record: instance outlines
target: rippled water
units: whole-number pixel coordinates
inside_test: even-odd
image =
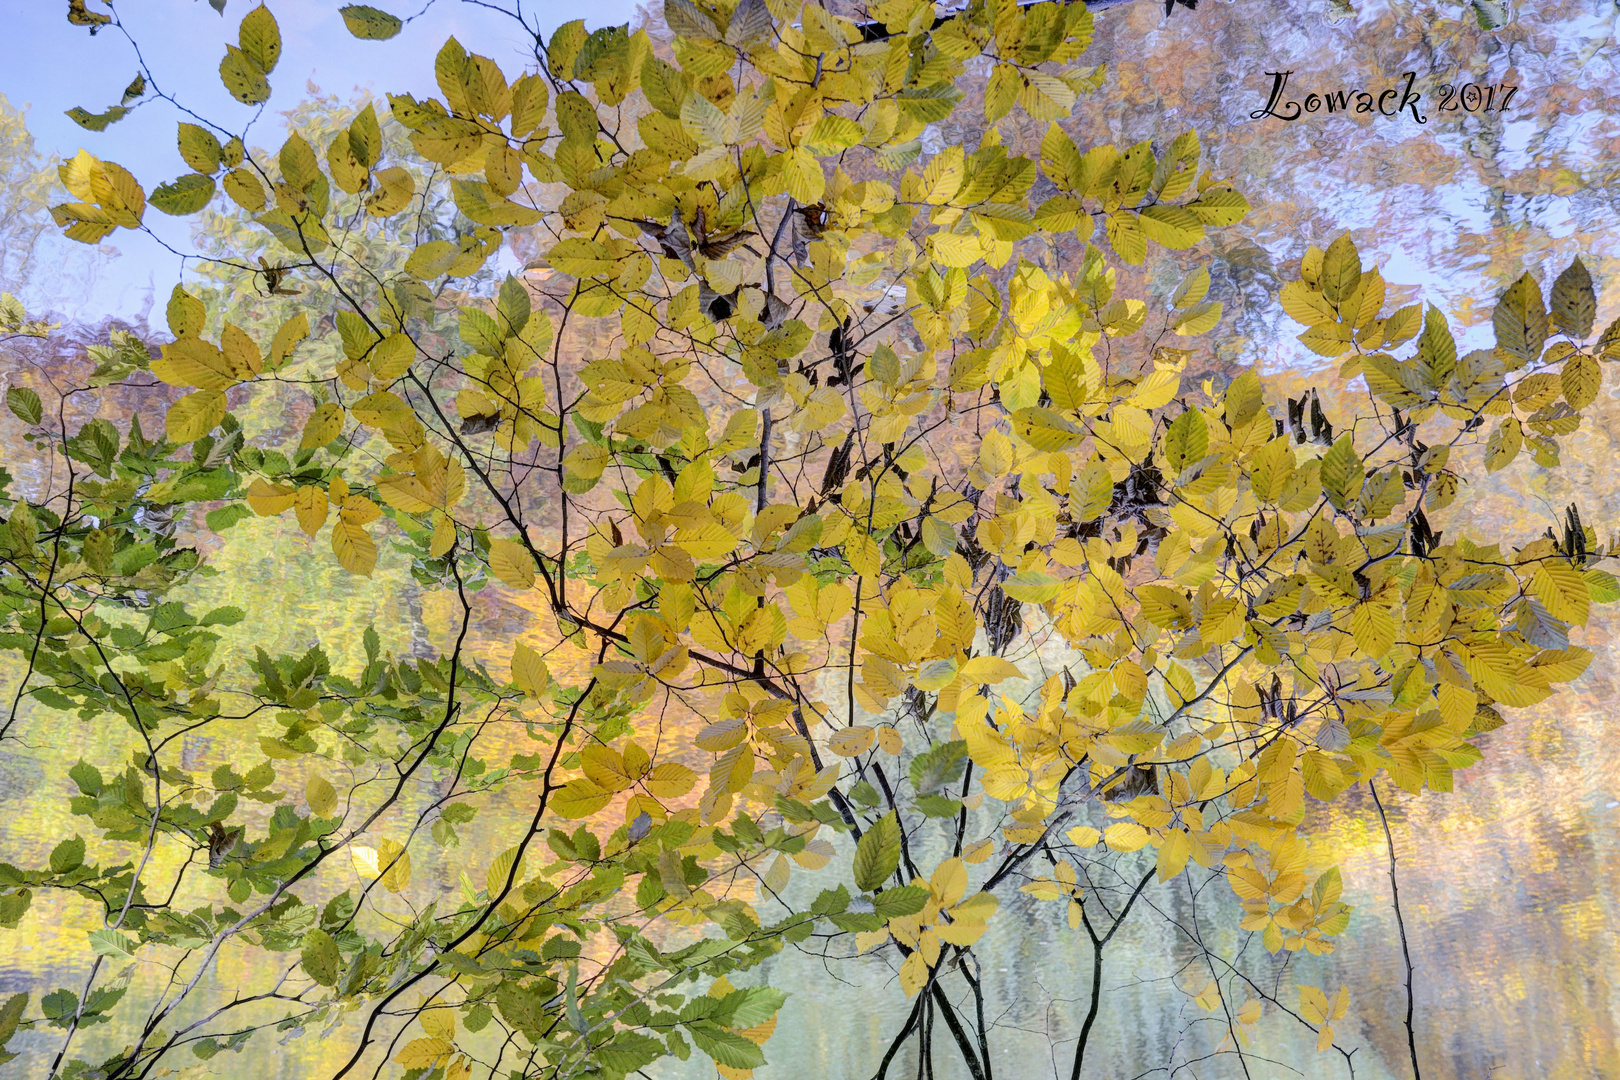
[[[1367,4],[1357,16],[1329,23],[1323,1],[1204,3],[1195,13],[1141,2],[1101,12],[1092,58],[1109,62],[1109,83],[1080,106],[1077,127],[1085,142],[1167,140],[1195,126],[1216,169],[1247,193],[1257,212],[1203,249],[1151,265],[1123,287],[1160,289],[1213,252],[1213,299],[1225,300],[1231,334],[1220,347],[1219,364],[1258,364],[1278,390],[1338,383],[1297,341],[1273,299],[1280,279],[1309,242],[1324,244],[1347,227],[1403,298],[1434,301],[1484,344],[1494,295],[1526,268],[1547,280],[1579,253],[1601,285],[1618,277],[1620,117],[1613,10],[1569,2],[1527,5],[1508,28],[1486,33],[1454,4]],[[1620,620],[1599,614],[1584,636],[1597,658],[1571,692],[1520,714],[1484,740],[1486,762],[1457,776],[1455,795],[1414,800],[1386,788],[1415,973],[1418,1049],[1427,1079],[1620,1076],[1614,883],[1620,873],[1620,740],[1612,731]],[[1154,885],[1108,952],[1105,995],[1084,1076],[1098,1080],[1156,1077],[1348,1077],[1342,1056],[1314,1053],[1310,1034],[1269,1009],[1245,1058],[1185,1064],[1212,1048],[1220,1034],[1188,996],[1194,959],[1165,918],[1230,926],[1234,909],[1224,887],[1203,898]],[[1322,857],[1339,859],[1355,918],[1332,959],[1301,961],[1318,985],[1349,984],[1353,1003],[1340,1032],[1360,1080],[1408,1076],[1403,972],[1389,894],[1387,846],[1370,804],[1352,799],[1333,817]],[[980,948],[998,1077],[1067,1076],[1069,1048],[1086,1005],[1091,948],[1062,923],[1061,909],[1018,899],[1007,904]],[[883,963],[838,965],[836,979],[818,957],[790,951],[767,968],[772,982],[793,991],[761,1078],[866,1077],[909,1010]],[[1556,475],[1526,464],[1465,491],[1449,527],[1532,536],[1573,500],[1606,536],[1620,509],[1613,473],[1620,409],[1610,393]],[[337,611],[350,626],[435,624],[405,587],[355,589],[324,574],[303,580],[252,547],[226,553],[232,587],[265,590],[277,601],[257,634],[287,647],[305,642]],[[4,837],[10,857],[39,860],[66,820],[34,825],[55,803],[34,801],[36,785],[55,781],[88,729],[36,733],[32,751],[0,758],[0,820],[32,822]],[[44,899],[22,934],[0,934],[0,989],[37,987],[41,968],[68,982],[89,911]],[[1425,119],[1310,114],[1295,123],[1249,117],[1264,106],[1273,71],[1290,71],[1290,95],[1363,88],[1378,92],[1413,72]],[[243,1058],[215,1059],[216,1075],[266,1080],[317,1075],[332,1046],[311,1040]],[[1507,113],[1438,112],[1439,83],[1518,85]],[[1253,944],[1239,962],[1260,983],[1293,979]],[[890,1076],[919,1075],[914,1042],[896,1058]],[[651,1069],[660,1078],[704,1075],[697,1060]],[[940,134],[975,144],[978,128],[969,116]],[[957,1077],[942,1029],[935,1075]],[[222,989],[240,974],[241,957],[228,957],[217,978]],[[1010,139],[1038,137],[1038,125],[1008,126]],[[1600,324],[1620,313],[1612,296],[1599,310]],[[528,616],[512,609],[509,630],[518,631]],[[806,874],[795,888],[820,887]]]

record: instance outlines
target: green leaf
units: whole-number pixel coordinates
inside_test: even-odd
[[[219,73],[222,83],[236,100],[249,105],[258,105],[268,100],[272,89],[263,71],[239,48],[228,45],[226,54],[219,66]]]
[[[461,308],[458,323],[459,336],[464,344],[479,352],[493,355],[498,353],[506,336],[498,322],[486,312],[476,307],[467,306]]]
[[[0,1051],[2,1051],[16,1031],[27,1004],[29,995],[25,993],[17,993],[10,996],[0,1008]],[[10,1055],[0,1054],[0,1062],[9,1059]]]
[[[166,214],[177,216],[192,214],[203,209],[215,194],[215,182],[210,176],[199,173],[192,173],[178,178],[174,181],[160,185],[151,192],[149,199],[150,204]]]
[[[205,516],[205,523],[210,530],[216,533],[222,532],[243,520],[254,516],[252,511],[244,505],[239,503],[233,503],[208,512]]]
[[[22,387],[11,387],[6,390],[6,402],[9,409],[26,424],[32,426],[41,423],[43,412],[41,400],[35,391]]]
[[[130,936],[109,928],[90,931],[87,935],[92,952],[96,955],[109,957],[118,960],[132,960],[139,943]]]
[[[1225,411],[1227,424],[1235,429],[1240,427],[1259,414],[1263,406],[1263,395],[1261,383],[1256,373],[1251,369],[1238,376],[1228,387],[1225,397]]]
[[[527,290],[522,283],[509,274],[504,280],[498,295],[497,312],[505,329],[505,336],[516,336],[521,334],[529,320],[531,312],[531,301]]]
[[[1340,304],[1353,294],[1361,281],[1361,266],[1358,253],[1349,233],[1344,233],[1332,242],[1324,255],[1318,283],[1326,299],[1335,304]]]
[[[58,989],[42,997],[40,1004],[43,1015],[50,1020],[67,1020],[74,1016],[78,1008],[79,1000],[76,994],[67,989]]]
[[[85,850],[85,841],[76,834],[72,839],[61,841],[51,852],[49,861],[52,872],[60,874],[69,872],[83,865]]]
[[[931,894],[926,887],[908,885],[887,889],[873,896],[872,903],[876,914],[885,920],[915,914],[923,909]]]
[[[1493,432],[1487,441],[1485,460],[1488,471],[1497,472],[1509,465],[1518,456],[1523,444],[1523,430],[1517,417],[1510,416],[1505,418]]]
[[[1168,427],[1162,444],[1165,457],[1172,470],[1179,473],[1190,465],[1203,459],[1208,453],[1208,429],[1206,420],[1198,409],[1188,408]]]
[[[1455,341],[1445,317],[1435,306],[1430,305],[1426,311],[1423,329],[1420,337],[1418,358],[1429,370],[1432,384],[1437,385],[1456,367],[1457,355]]]
[[[787,993],[772,987],[752,987],[734,991],[722,1000],[722,1011],[729,1014],[730,1018],[728,1026],[739,1031],[755,1027],[766,1022],[779,1011],[787,999]]]
[[[1210,276],[1207,267],[1199,266],[1181,283],[1172,295],[1171,302],[1177,308],[1186,308],[1200,303],[1207,295],[1210,284]]]
[[[545,999],[549,996],[540,987],[526,988],[513,981],[503,981],[496,989],[495,1000],[502,1016],[513,1027],[526,1033],[539,1033],[549,1023],[549,1017],[544,1008]]]
[[[1112,212],[1105,220],[1105,231],[1109,242],[1121,259],[1130,265],[1140,265],[1144,262],[1146,253],[1146,237],[1136,215],[1123,209]]]
[[[447,240],[435,240],[420,245],[414,249],[405,264],[405,272],[415,278],[425,281],[438,277],[449,271],[462,253],[456,244]]]
[[[31,906],[32,898],[32,890],[25,888],[13,890],[0,890],[0,927],[8,929],[16,929],[20,922]],[[0,1064],[6,1060],[6,1056],[0,1052]],[[1,1047],[4,1040],[0,1040]]]
[[[858,843],[853,866],[854,879],[858,888],[869,892],[878,889],[898,868],[901,851],[900,828],[896,812],[891,811],[865,832]]]
[[[1322,459],[1320,476],[1324,491],[1335,507],[1342,510],[1359,494],[1365,475],[1364,465],[1354,449],[1352,435],[1341,435]]]
[[[81,127],[94,132],[104,131],[108,126],[124,118],[130,110],[122,106],[114,106],[99,114],[92,114],[80,106],[67,110],[65,114]]]
[[[1030,406],[1018,410],[1012,417],[1013,430],[1019,438],[1038,450],[1046,452],[1069,449],[1080,444],[1085,439],[1085,430],[1053,410],[1044,407]]]
[[[950,524],[935,516],[928,516],[923,520],[921,528],[921,538],[924,546],[931,554],[944,559],[956,550],[958,540],[954,529]]]
[[[349,31],[356,38],[367,40],[386,40],[398,34],[403,26],[402,19],[369,5],[348,5],[339,9]]]
[[[816,124],[809,134],[804,139],[802,145],[818,156],[831,156],[857,144],[862,140],[864,133],[858,124],[848,118],[835,115],[824,115]]]
[[[1493,316],[1493,322],[1498,348],[1525,361],[1535,360],[1539,357],[1549,331],[1549,324],[1539,286],[1529,274],[1525,273],[1510,286],[1498,303]]]
[[[592,1056],[614,1075],[628,1076],[636,1073],[665,1056],[664,1044],[649,1036],[636,1032],[620,1030],[609,1043],[595,1050]]]
[[[273,71],[279,59],[282,47],[281,37],[276,20],[266,6],[262,3],[245,16],[239,28],[239,43],[241,52],[266,76]]]
[[[69,771],[68,775],[75,783],[82,794],[94,797],[99,795],[103,789],[104,780],[99,770],[80,759]]]
[[[203,390],[181,398],[171,405],[166,420],[167,435],[170,441],[179,444],[193,442],[209,432],[224,419],[227,403],[223,392],[216,390]]]
[[[1590,274],[1580,259],[1576,258],[1556,279],[1551,291],[1551,316],[1557,328],[1572,338],[1583,339],[1590,335],[1593,327],[1596,307],[1594,287]]]
[[[211,174],[218,170],[222,162],[223,151],[218,139],[206,129],[196,124],[179,123],[177,140],[179,152],[186,164],[199,173]]]
[[[1202,241],[1205,235],[1204,226],[1194,214],[1183,207],[1167,204],[1158,204],[1143,208],[1137,221],[1147,238],[1165,248],[1178,250],[1190,247]]]
[[[670,30],[681,37],[703,40],[717,40],[722,36],[713,20],[690,0],[667,0],[664,6],[665,20]]]
[[[735,1069],[750,1069],[759,1067],[765,1063],[763,1052],[759,1046],[741,1035],[718,1027],[706,1022],[700,1022],[688,1025],[687,1029],[698,1048],[714,1059],[716,1063]]]
[[[305,971],[317,984],[330,987],[336,983],[341,968],[341,956],[333,937],[323,929],[315,928],[308,931],[304,936],[301,953],[301,964]]]
[[[963,739],[939,743],[913,758],[909,767],[909,778],[918,794],[928,794],[936,791],[944,785],[953,782],[961,776],[965,766],[967,755],[967,744]]]

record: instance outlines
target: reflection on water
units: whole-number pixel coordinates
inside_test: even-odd
[[[1258,209],[1203,249],[1122,277],[1122,289],[1162,291],[1196,261],[1214,253],[1212,299],[1224,300],[1229,321],[1218,364],[1258,364],[1280,391],[1337,379],[1301,346],[1274,301],[1278,282],[1308,242],[1323,244],[1348,227],[1403,301],[1420,296],[1453,313],[1460,333],[1488,343],[1490,302],[1525,268],[1548,278],[1579,253],[1601,285],[1617,279],[1619,87],[1610,18],[1572,1],[1525,6],[1512,26],[1487,34],[1459,4],[1367,4],[1357,16],[1332,25],[1320,0],[1206,4],[1194,13],[1139,3],[1101,13],[1094,58],[1110,63],[1110,83],[1077,110],[1083,142],[1165,140],[1196,126],[1218,175],[1232,178]],[[1486,762],[1457,776],[1454,796],[1414,800],[1385,787],[1415,970],[1418,1047],[1427,1079],[1620,1076],[1620,1020],[1614,995],[1616,874],[1620,874],[1620,743],[1608,729],[1620,659],[1613,616],[1598,616],[1584,637],[1597,658],[1573,689],[1485,738]],[[1234,908],[1224,885],[1196,895],[1184,882],[1152,887],[1108,950],[1104,1001],[1087,1059],[1086,1077],[1348,1077],[1343,1056],[1315,1053],[1312,1034],[1268,1006],[1243,1060],[1204,1060],[1226,1030],[1191,1000],[1207,963],[1173,927],[1199,920],[1216,950],[1292,1008],[1292,965],[1232,933],[1208,935],[1209,926],[1232,925]],[[1320,861],[1339,860],[1355,918],[1331,959],[1294,958],[1309,982],[1351,988],[1350,1016],[1338,1027],[1358,1080],[1408,1076],[1404,986],[1383,831],[1366,796],[1348,798],[1326,834]],[[980,946],[987,1013],[997,1020],[992,1059],[999,1077],[1065,1076],[1089,990],[1090,944],[1064,924],[1062,908],[1014,893]],[[770,981],[793,991],[761,1078],[868,1077],[909,1010],[884,959],[831,965],[809,952],[787,952],[769,965]],[[1620,408],[1605,400],[1556,475],[1525,463],[1467,490],[1447,527],[1532,536],[1567,503],[1578,500],[1588,521],[1616,521],[1620,490],[1611,478]],[[233,586],[269,589],[278,622],[256,628],[258,637],[300,645],[336,611],[350,626],[436,625],[404,583],[353,591],[335,578],[296,580],[236,547]],[[70,824],[58,802],[34,798],[41,786],[53,791],[89,730],[61,724],[32,734],[30,752],[0,756],[0,813],[49,826],[6,835],[7,858],[38,862]],[[81,980],[79,943],[93,916],[83,905],[41,897],[24,933],[0,935],[0,988],[42,988],[34,974],[51,967],[51,987]],[[1280,70],[1299,88],[1381,88],[1414,71],[1427,122],[1380,116],[1250,120]],[[214,1074],[268,1079],[316,1076],[336,1043],[303,1039],[262,1055],[214,1059]],[[1439,113],[1439,83],[1513,84],[1520,88],[1506,113]],[[461,855],[477,851],[508,815],[494,807],[468,833]],[[222,992],[254,975],[234,953],[212,978]],[[975,145],[977,122],[964,109],[940,134]],[[894,1061],[890,1076],[919,1075],[915,1040]],[[1002,124],[1008,143],[1038,141],[1041,124]],[[706,1075],[698,1060],[657,1066],[660,1078]],[[961,1076],[941,1029],[935,1076]],[[514,608],[491,638],[517,634],[527,616]],[[805,900],[822,884],[805,874],[789,894]],[[456,852],[442,867],[419,867],[451,886]],[[197,743],[185,750],[201,759],[228,749]]]

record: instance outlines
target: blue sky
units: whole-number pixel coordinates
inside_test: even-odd
[[[76,105],[97,113],[116,103],[139,67],[131,43],[111,27],[93,36],[65,20],[66,3],[58,0],[3,0],[6,32],[11,42],[0,70],[0,91],[18,108],[26,107],[28,124],[42,155],[70,157],[81,148],[128,167],[148,189],[187,170],[175,148],[176,109],[155,100],[101,133],[86,131],[63,114]],[[347,31],[337,10],[345,0],[268,0],[283,37],[283,55],[270,80],[276,93],[248,135],[255,145],[280,145],[281,112],[305,97],[308,83],[338,94],[433,91],[433,58],[446,37],[453,34],[471,49],[495,58],[512,77],[522,69],[525,44],[511,18],[463,0],[435,0],[394,39],[385,42],[357,41]],[[231,99],[220,83],[216,69],[227,43],[235,44],[238,22],[257,2],[228,0],[223,18],[203,0],[142,0],[119,5],[119,12],[161,88],[211,120],[235,128],[250,119],[254,110]],[[90,317],[144,311],[149,289],[164,297],[178,275],[181,261],[150,238],[121,229],[106,242],[119,252],[99,273],[89,295],[57,297],[62,314]],[[584,17],[589,27],[624,23],[635,16],[633,0],[597,0],[590,4],[510,0],[549,29],[571,19]],[[186,251],[187,223],[155,212],[147,213],[145,222],[174,247]],[[422,9],[423,0],[373,0],[374,4],[404,17]]]

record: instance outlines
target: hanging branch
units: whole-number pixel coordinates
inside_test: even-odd
[[[1369,780],[1369,787],[1385,832],[1389,855],[1389,876],[1392,894],[1392,903],[1398,926],[1405,970],[1407,1007],[1405,1024],[1414,1080],[1422,1080],[1416,1047],[1414,1023],[1413,968],[1408,939],[1399,900],[1396,866],[1397,860],[1392,836],[1386,814],[1373,783]]]
[[[881,41],[897,35],[888,29],[883,22],[874,20],[869,22],[857,23],[856,28],[861,32],[861,40],[865,42]],[[1135,0],[1088,0],[1085,7],[1092,12],[1122,6]],[[1177,3],[1191,10],[1196,8],[1198,0],[1166,0],[1165,12],[1168,18]],[[938,29],[959,16],[961,12],[957,11],[937,16],[932,25],[932,29]],[[1019,9],[1029,8],[1051,0],[1026,0],[1018,5]]]
[[[1070,1070],[1070,1080],[1078,1080],[1082,1069],[1085,1050],[1094,1024],[1099,1011],[1104,949],[1123,924],[1146,885],[1155,873],[1155,868],[1150,867],[1137,884],[1118,915],[1114,919],[1106,934],[1100,936],[1092,925],[1083,901],[1080,901],[1082,924],[1093,944],[1093,966],[1090,1004],[1081,1031]]]

